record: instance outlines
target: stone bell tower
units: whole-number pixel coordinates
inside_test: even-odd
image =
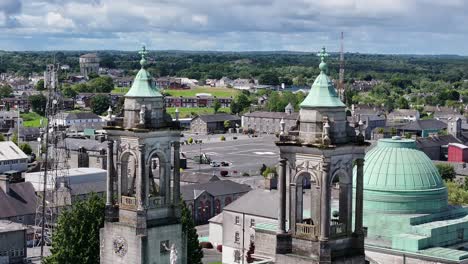
[[[341,102],[331,81],[327,75],[327,66],[325,59],[328,55],[324,49],[317,55],[321,57],[320,72],[308,95],[300,105],[299,122],[295,131],[282,131],[279,140],[275,143],[280,149],[279,174],[279,200],[278,229],[276,233],[275,263],[364,263],[364,239],[362,222],[363,178],[364,151],[367,144],[357,124],[349,124],[346,120],[345,105]],[[355,181],[356,189],[353,193],[353,167],[358,171]],[[289,225],[287,225],[287,201],[289,201]],[[310,197],[305,194],[309,184],[303,183],[310,183]],[[305,208],[310,209],[310,215],[304,214]],[[353,207],[353,194],[356,202]]]
[[[180,147],[179,143],[180,135],[178,123],[173,121],[165,111],[163,95],[157,90],[150,75],[146,69],[146,50],[144,46],[141,53],[141,68],[136,77],[131,88],[125,96],[123,122],[106,128],[108,135],[107,166],[108,170],[107,179],[106,218],[105,224],[100,233],[101,243],[101,251],[100,264],[156,263],[160,264],[169,263],[173,248],[177,251],[177,263],[186,263],[185,245],[180,220],[180,210],[178,206],[180,198]],[[159,181],[154,180],[159,177]]]

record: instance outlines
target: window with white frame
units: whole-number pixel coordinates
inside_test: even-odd
[[[240,218],[241,217],[237,216],[235,218],[235,224],[239,225],[240,223]]]
[[[236,263],[240,263],[241,258],[241,254],[239,250],[235,250],[234,253],[234,262]]]
[[[235,232],[235,241],[234,242],[238,244],[239,242],[240,244],[240,233],[239,232]]]

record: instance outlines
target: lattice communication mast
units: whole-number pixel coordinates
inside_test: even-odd
[[[66,134],[65,124],[60,121],[64,119],[64,101],[58,83],[58,78],[59,64],[49,64],[44,74],[44,85],[47,90],[48,95],[45,112],[47,121],[43,131],[42,142],[44,147],[42,155],[43,161],[42,170],[38,182],[41,187],[37,190],[38,196],[38,202],[36,210],[34,242],[34,247],[41,247],[41,259],[44,255],[44,245],[50,243],[53,238],[53,231],[59,211],[67,206],[71,205],[70,183],[69,182],[68,172],[69,168],[67,160],[69,156],[68,149],[65,142]]]
[[[342,101],[346,103],[345,89],[344,80],[344,34],[345,33],[341,32],[340,55],[340,60],[339,79],[339,85],[338,83],[339,89],[339,94]]]

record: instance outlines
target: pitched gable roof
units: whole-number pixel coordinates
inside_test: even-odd
[[[0,203],[1,207],[0,214],[0,218],[5,218],[24,215],[34,214],[36,209],[37,197],[36,197],[34,188],[31,182],[22,182],[18,183],[11,183],[8,195],[4,190],[0,189]]]
[[[403,130],[420,131],[422,130],[435,129],[437,130],[446,129],[448,125],[441,121],[434,119],[428,119],[424,120],[419,120],[411,122],[399,128]]]
[[[221,181],[217,181],[199,184],[194,184],[181,186],[181,193],[184,200],[192,200],[196,199],[201,192],[205,191],[213,196],[220,196],[224,195],[240,193],[244,193],[249,191],[252,189],[247,185],[238,183],[228,180],[223,180]]]

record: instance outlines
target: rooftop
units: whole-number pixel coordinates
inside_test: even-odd
[[[6,220],[0,220],[0,233],[7,232],[23,230],[27,229],[27,227],[21,224]]]
[[[10,160],[17,159],[27,159],[28,157],[17,145],[10,141],[2,141],[4,142],[0,142],[0,161]]]
[[[228,180],[223,180],[221,181],[216,181],[205,183],[197,184],[193,184],[181,186],[181,193],[184,200],[193,200],[197,198],[201,193],[205,191],[209,193],[214,196],[220,196],[229,194],[240,193],[245,193],[250,191],[252,189],[248,185],[242,184]]]
[[[240,117],[235,115],[228,114],[224,114],[220,113],[222,114],[201,115],[199,116],[194,118],[194,119],[199,118],[205,122],[222,122],[228,120],[232,121],[236,121],[240,120]]]
[[[36,208],[37,199],[34,188],[32,183],[28,182],[21,182],[19,183],[10,183],[9,186],[10,189],[8,195],[4,190],[0,189],[0,202],[1,206],[0,215],[0,219],[18,216],[26,215],[35,214]]]

